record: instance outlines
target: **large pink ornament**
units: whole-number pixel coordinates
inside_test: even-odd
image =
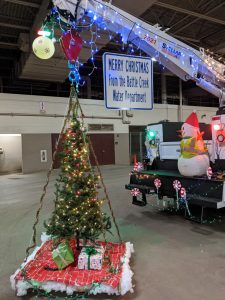
[[[62,48],[64,52],[67,59],[68,60],[71,62],[75,62],[82,48],[82,46],[83,42],[81,37],[79,36],[77,32],[73,30],[70,30],[63,34],[63,35],[60,40]]]

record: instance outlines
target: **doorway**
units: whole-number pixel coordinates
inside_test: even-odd
[[[147,127],[141,126],[131,126],[129,127],[130,151],[130,164],[133,165],[135,159],[135,157],[137,161],[142,162],[143,160],[146,156],[145,137],[145,128]]]
[[[111,165],[115,164],[115,151],[114,134],[90,134],[90,139],[93,146],[93,148],[97,157],[99,165]],[[95,161],[93,156],[92,154],[90,156],[91,164],[95,166]]]
[[[97,157],[99,165],[111,165],[115,164],[115,151],[114,138],[114,134],[90,134],[90,139],[93,146],[93,148]],[[53,134],[51,135],[52,141],[52,155],[53,155],[59,135],[60,134]],[[61,156],[57,155],[54,162],[53,168],[56,169],[60,168],[60,157]],[[92,165],[95,165],[95,161],[93,156],[91,152],[90,156],[90,160]],[[61,149],[62,151],[62,146],[59,145],[59,153]]]
[[[22,147],[21,134],[0,134],[0,173],[8,173],[21,172],[22,170]]]

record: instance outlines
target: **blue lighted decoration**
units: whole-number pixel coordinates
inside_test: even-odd
[[[79,83],[81,78],[79,72],[79,63],[77,68],[76,62],[74,63],[70,63],[72,62],[68,61],[68,66],[70,70],[69,76],[68,77],[71,83],[74,84],[75,82],[76,86],[77,92],[78,90]]]

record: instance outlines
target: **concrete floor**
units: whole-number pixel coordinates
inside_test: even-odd
[[[199,225],[186,220],[182,216],[168,215],[150,207],[138,207],[132,205],[130,193],[124,189],[124,185],[128,183],[129,177],[128,175],[130,168],[117,166],[102,168],[104,176],[121,230],[123,240],[134,242],[135,250],[132,260],[132,266],[134,273],[135,293],[120,297],[101,297],[101,299],[136,300],[217,300],[224,300],[225,296],[225,223],[214,225]],[[10,288],[9,277],[24,259],[26,248],[30,240],[35,213],[37,208],[42,186],[45,180],[45,173],[38,173],[29,175],[8,175],[0,176],[0,220],[1,224],[0,249],[0,300],[9,300],[18,299]],[[50,184],[38,228],[38,236],[41,232],[43,220],[48,218],[53,207],[54,175]],[[35,299],[31,295],[24,298],[28,300]]]

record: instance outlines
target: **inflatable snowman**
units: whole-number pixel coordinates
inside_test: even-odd
[[[178,160],[178,169],[180,173],[184,176],[200,176],[205,175],[210,164],[209,161],[209,157],[207,149],[205,145],[202,137],[203,133],[200,133],[199,125],[197,116],[194,111],[187,119],[183,125],[181,131],[180,129],[182,139],[181,144],[181,154]]]

